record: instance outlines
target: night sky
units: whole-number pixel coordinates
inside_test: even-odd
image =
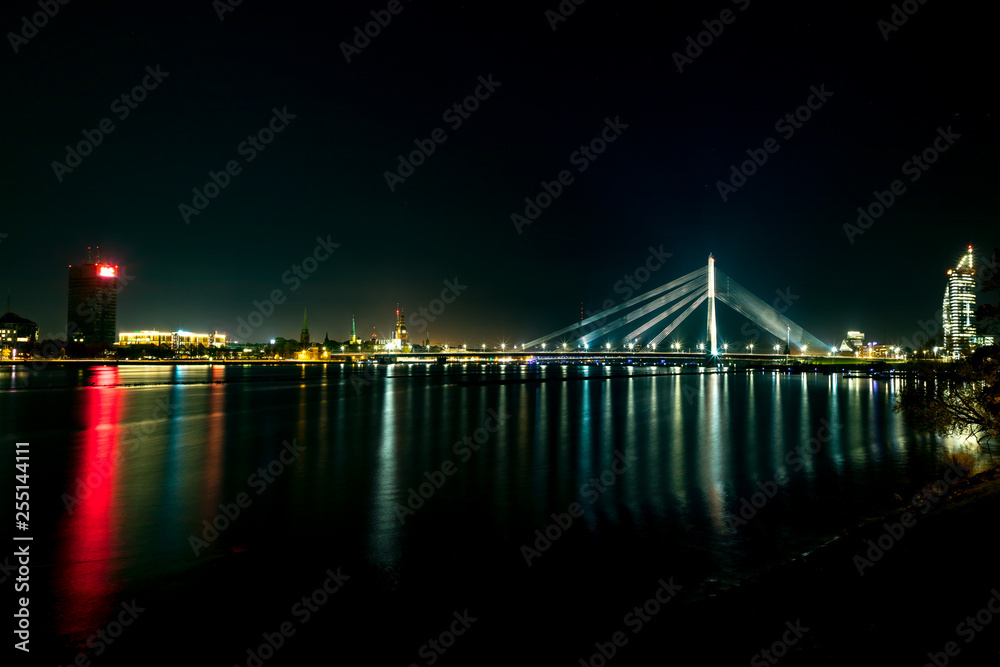
[[[277,288],[285,299],[249,338],[298,337],[305,307],[313,339],[346,339],[354,312],[359,335],[390,335],[397,301],[410,318],[412,339],[424,337],[413,318],[455,280],[466,288],[428,327],[432,344],[516,344],[570,324],[606,300],[622,301],[615,283],[645,264],[652,246],[672,255],[645,285],[650,288],[701,267],[713,252],[719,268],[771,304],[778,291],[795,297],[785,314],[825,341],[838,343],[851,328],[882,342],[909,336],[940,307],[946,273],[969,243],[988,255],[999,243],[994,25],[972,7],[939,2],[905,3],[912,14],[896,30],[891,2],[868,3],[864,10],[835,3],[714,2],[678,5],[587,0],[556,21],[559,2],[435,4],[408,0],[311,4],[245,0],[234,8],[219,2],[67,3],[40,28],[23,26],[40,5],[20,0],[3,4],[1,53],[0,286],[18,314],[39,322],[41,338],[64,336],[68,265],[83,263],[91,245],[129,277],[119,296],[118,330],[222,330],[237,338],[238,323]],[[905,189],[881,217],[852,239],[844,228],[897,179]],[[536,220],[518,229],[512,218],[565,170],[573,179]],[[438,129],[445,141],[403,180],[385,176]],[[182,211],[229,162],[238,172],[197,215]],[[723,199],[718,186],[749,152],[768,159]],[[316,250],[318,238],[340,245],[302,281],[288,272]],[[574,153],[600,135],[610,120],[616,139],[591,160]],[[101,141],[71,169],[66,148],[85,140],[85,131]],[[355,28],[373,22],[371,11],[391,20],[357,49]],[[943,136],[937,160],[924,170],[904,164]],[[688,341],[704,335],[704,306],[680,333]],[[273,122],[280,130],[260,151],[245,142]],[[741,341],[741,317],[723,317],[721,338]],[[797,128],[780,120],[811,100],[814,107]],[[466,118],[448,110],[479,90],[481,98]],[[142,102],[122,102],[137,85]]]

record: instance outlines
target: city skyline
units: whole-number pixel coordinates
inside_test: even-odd
[[[121,268],[120,327],[229,331],[276,289],[287,297],[254,339],[296,335],[303,307],[312,310],[314,328],[340,331],[353,312],[365,337],[373,324],[388,334],[396,301],[412,316],[439,298],[447,280],[469,287],[427,326],[435,340],[529,340],[621,296],[654,251],[668,256],[660,272],[683,273],[711,252],[756,295],[794,295],[794,319],[824,339],[839,340],[847,329],[862,328],[876,339],[907,335],[940,308],[940,274],[956,263],[953,249],[973,244],[988,257],[996,245],[994,84],[979,81],[968,67],[989,57],[987,29],[948,7],[924,6],[903,25],[886,24],[891,8],[788,7],[743,1],[671,8],[666,23],[646,21],[644,4],[581,5],[565,17],[548,3],[447,9],[407,5],[385,25],[364,30],[381,9],[357,2],[290,13],[264,1],[223,12],[193,1],[145,13],[115,2],[89,11],[62,10],[43,26],[23,27],[35,4],[9,6],[0,18],[10,31],[5,66],[6,163],[0,167],[1,283],[46,338],[64,330],[61,269],[93,244]],[[947,48],[926,49],[927,35],[947,36]],[[893,299],[865,299],[876,284]]]
[[[89,316],[85,313],[80,313],[81,308],[88,312],[94,309],[96,303],[106,304],[109,309],[108,316],[116,322],[117,304],[117,296],[120,291],[117,282],[119,275],[124,275],[127,282],[131,277],[126,274],[119,274],[119,266],[101,262],[98,254],[98,259],[76,267],[70,267],[71,277],[70,283],[71,287],[66,308],[68,325],[67,330],[80,329],[81,325],[75,322],[90,322],[95,320],[94,316]],[[948,284],[945,290],[944,307],[935,314],[940,316],[941,335],[946,337],[948,328],[957,326],[952,322],[957,322],[956,313],[949,314],[949,290],[958,293],[955,282],[960,272],[962,276],[962,295],[954,300],[955,304],[961,301],[963,318],[970,303],[973,323],[965,325],[964,329],[963,340],[972,337],[976,336],[974,317],[975,308],[982,300],[977,303],[976,297],[979,293],[979,275],[973,268],[977,258],[984,258],[982,254],[977,255],[974,247],[970,244],[955,268],[947,270]],[[270,318],[263,315],[278,311],[285,302],[273,303],[267,300],[270,305],[261,301],[256,301],[254,309],[249,313],[247,318],[239,317],[234,331],[219,329],[214,329],[214,331],[226,334],[228,340],[235,342],[243,338],[241,342],[252,343],[265,343],[279,337],[289,340],[302,340],[301,336],[306,335],[308,329],[307,320],[307,307],[303,307],[303,317],[301,333],[295,338],[277,333],[273,335],[266,335],[269,330],[267,323]],[[99,295],[95,296],[90,294],[94,287],[89,284],[84,295],[79,287],[74,291],[72,287],[74,280],[79,283],[80,279],[79,273],[82,269],[88,271],[98,270],[102,271],[100,278],[105,279],[112,278],[115,283],[114,295],[105,297]],[[394,313],[395,319],[388,331],[390,335],[386,335],[379,328],[377,323],[373,324],[373,331],[371,336],[361,336],[365,340],[372,337],[382,340],[390,340],[393,335],[397,338],[401,317],[405,333],[405,314],[406,308],[397,303]],[[419,308],[416,319],[420,323],[422,338],[429,332],[426,324],[427,318],[434,320],[436,314],[442,314],[447,306],[442,301],[438,300],[438,308],[432,303],[430,309],[423,307]],[[196,326],[190,327],[154,327],[146,326],[128,327],[123,325],[117,327],[117,333],[134,333],[150,331],[176,331],[209,330],[210,328]],[[634,280],[630,280],[625,283],[619,282],[615,288],[627,285],[627,293],[618,289],[614,290],[620,295],[618,301],[606,300],[601,306],[606,306],[612,303],[620,303],[626,298],[630,298],[634,292],[644,291],[649,288],[655,287],[655,284],[645,285],[641,291],[639,286]],[[485,344],[489,347],[499,347],[500,343],[505,343],[512,348],[519,344],[505,337],[501,337],[494,340],[482,339],[481,343],[462,340],[458,344],[468,344],[478,348],[481,344]],[[778,297],[774,300],[779,312],[783,312],[793,305],[796,295],[789,293],[783,296],[777,291]],[[992,259],[979,259],[984,265],[986,277],[997,270],[991,263]],[[740,340],[740,335],[724,331],[719,331],[720,340]],[[895,341],[902,337],[908,343],[911,337],[898,334],[894,336],[881,336],[884,342],[890,340]],[[341,342],[349,340],[349,336],[340,334],[334,327],[335,335],[331,340]],[[684,330],[690,335],[684,336],[688,345],[693,346],[697,344],[691,342],[691,326],[688,322]],[[257,332],[262,337],[258,340],[238,334],[248,332]],[[699,338],[699,334],[694,334],[694,338],[698,338],[702,344],[708,344],[708,334],[702,333]],[[581,310],[581,319],[584,314],[596,314],[599,310]],[[354,335],[354,323],[355,317],[352,313],[351,318],[352,335]],[[461,289],[454,290],[453,300],[461,294]],[[87,331],[94,328],[95,324],[83,324]],[[329,337],[330,327],[323,327],[324,335]],[[440,344],[456,344],[454,340],[440,341]],[[680,340],[680,334],[672,336],[672,340]],[[607,340],[613,340],[615,336],[606,336]],[[722,317],[732,321],[733,317],[731,313],[728,318]],[[746,338],[745,326],[741,331]],[[836,334],[831,336],[830,340],[834,341]],[[464,288],[461,284],[457,284],[457,288]],[[951,347],[961,347],[956,343]],[[74,301],[73,294],[78,294]],[[92,334],[90,343],[94,342]],[[847,328],[840,332],[841,336]],[[119,339],[116,334],[115,343]],[[96,319],[100,321],[99,315]],[[645,275],[649,275],[648,270]],[[948,347],[947,343],[943,346]]]

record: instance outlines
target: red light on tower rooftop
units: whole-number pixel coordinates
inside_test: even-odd
[[[99,268],[99,275],[102,277],[114,277],[116,273],[116,268],[109,265],[100,265]]]

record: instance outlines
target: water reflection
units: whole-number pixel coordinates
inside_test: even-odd
[[[899,384],[812,374],[720,374],[668,368],[464,367],[380,366],[367,384],[358,382],[362,369],[330,364],[272,368],[230,366],[74,369],[72,379],[80,388],[18,393],[19,410],[3,409],[14,421],[45,415],[55,397],[72,406],[75,422],[51,442],[69,468],[61,493],[75,494],[77,478],[95,483],[59,521],[54,573],[61,635],[86,637],[106,621],[106,613],[121,601],[123,581],[157,578],[167,571],[204,567],[205,559],[193,556],[187,537],[248,487],[247,476],[275,459],[283,441],[295,439],[307,449],[207,551],[210,556],[244,543],[329,539],[359,551],[388,574],[388,587],[407,575],[406,558],[460,546],[469,532],[488,533],[516,557],[522,540],[579,501],[585,514],[572,530],[599,542],[626,533],[633,546],[666,557],[688,548],[701,569],[736,569],[758,557],[837,530],[851,511],[863,515],[884,500],[886,487],[916,489],[938,477],[938,452],[956,443],[912,434],[891,407]],[[757,484],[785,472],[790,481],[754,519],[759,525],[734,537],[727,521]],[[397,508],[448,459],[457,469],[410,520],[401,523]],[[488,410],[511,417],[464,462],[452,450],[456,442],[485,426]],[[580,488],[612,468],[617,450],[637,458],[593,503],[587,502]],[[827,441],[813,454],[808,449],[825,419],[829,425]],[[800,469],[785,458],[798,448]],[[48,381],[66,383],[65,370]]]
[[[102,621],[106,608],[120,586],[119,567],[114,561],[120,553],[121,543],[118,529],[121,521],[121,506],[116,502],[120,473],[116,464],[119,435],[118,428],[121,392],[107,386],[117,384],[118,370],[114,367],[104,367],[93,370],[93,387],[79,390],[80,447],[70,477],[73,481],[63,497],[68,509],[59,551],[56,559],[59,565],[53,578],[53,586],[63,601],[58,610],[57,627],[60,634],[77,636],[92,633]]]

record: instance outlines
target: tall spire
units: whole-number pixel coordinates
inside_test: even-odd
[[[304,308],[303,326],[300,337],[300,343],[303,345],[309,345],[310,341],[307,319],[307,309]]]

